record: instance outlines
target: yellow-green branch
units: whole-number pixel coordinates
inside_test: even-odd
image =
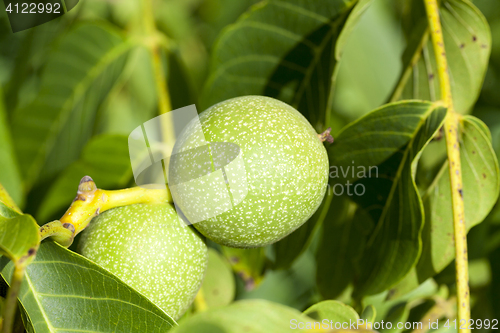
[[[437,0],[424,0],[429,25],[429,29],[436,59],[440,88],[441,98],[448,109],[447,115],[444,126],[448,158],[452,199],[453,220],[455,244],[456,264],[457,301],[458,311],[458,320],[460,324],[465,323],[465,325],[459,325],[461,332],[470,332],[468,325],[470,317],[470,310],[468,278],[468,263],[466,231],[463,196],[463,189],[459,139],[459,130],[460,116],[455,112],[453,104],[450,81],[449,70],[446,55],[441,23],[439,15],[439,6]]]
[[[133,204],[144,203],[162,203],[173,202],[169,189],[150,189],[137,187],[114,191],[98,189],[90,176],[84,176],[81,181],[78,188],[77,196],[69,208],[60,220],[48,223],[40,228],[40,232],[41,238],[52,237],[60,244],[67,247],[72,243],[74,237],[88,226],[92,218],[107,210],[114,208]]]

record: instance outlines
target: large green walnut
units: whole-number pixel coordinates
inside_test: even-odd
[[[206,270],[208,257],[206,245],[196,232],[179,220],[176,212],[173,206],[169,204],[137,204],[113,209],[101,214],[93,220],[83,233],[79,243],[79,252],[88,258],[111,272],[148,298],[173,318],[177,319],[188,309],[200,287]]]
[[[201,233],[217,243],[233,247],[255,247],[268,245],[282,239],[306,222],[320,205],[326,190],[329,164],[326,150],[316,132],[306,119],[294,108],[273,98],[258,96],[246,96],[228,100],[213,106],[200,114],[201,130],[196,130],[194,121],[177,140],[169,171],[169,183],[176,205]],[[203,171],[210,162],[210,173]]]

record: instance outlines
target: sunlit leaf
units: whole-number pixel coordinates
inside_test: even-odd
[[[0,254],[5,256],[15,263],[26,262],[34,257],[38,248],[40,240],[38,223],[29,215],[25,214],[18,214],[13,211],[9,214],[13,217],[0,216]]]
[[[62,247],[56,243],[48,241],[42,243],[35,259],[27,268],[20,292],[19,298],[36,333],[55,332],[165,332],[177,324],[169,316],[137,292],[110,273],[81,256]],[[1,263],[3,276],[8,282],[14,268],[4,260]]]
[[[488,64],[491,47],[491,36],[489,27],[481,12],[468,0],[445,0],[440,2],[440,17],[442,22],[444,41],[450,73],[451,86],[455,109],[461,113],[469,112],[479,95]],[[406,29],[410,30],[408,45],[403,57],[403,71],[392,97],[393,101],[401,99],[419,99],[435,101],[440,99],[440,91],[434,52],[427,28],[426,18],[422,1],[408,1],[411,6],[404,21],[411,21],[413,25]]]

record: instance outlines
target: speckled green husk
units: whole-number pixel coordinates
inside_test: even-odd
[[[108,210],[92,220],[90,224],[83,233],[79,243],[79,252],[83,255],[111,272],[148,298],[173,318],[177,319],[188,309],[201,285],[207,265],[208,254],[206,245],[195,232],[180,221],[172,205],[168,204],[157,204],[153,205],[137,204]]]
[[[201,233],[215,242],[228,246],[245,248],[263,246],[276,242],[289,234],[306,222],[317,209],[325,195],[329,167],[326,149],[309,122],[294,108],[276,99],[259,96],[246,96],[228,100],[213,106],[200,114],[200,118],[205,138],[207,142],[231,142],[237,144],[241,149],[247,178],[248,190],[247,196],[239,203],[226,212],[193,224]],[[185,136],[176,143],[178,151],[192,148],[199,139],[196,135]],[[206,185],[204,189],[205,197],[213,196]],[[179,206],[183,208],[182,201]]]

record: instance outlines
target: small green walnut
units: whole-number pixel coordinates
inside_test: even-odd
[[[94,219],[83,233],[79,243],[79,252],[88,258],[111,272],[145,296],[162,309],[173,318],[177,319],[188,309],[201,286],[207,265],[208,255],[207,248],[204,242],[192,228],[185,225],[179,218],[173,206],[169,204],[136,204],[112,209],[103,213]]]
[[[264,246],[282,239],[306,222],[318,208],[325,194],[328,178],[328,156],[321,139],[307,120],[296,110],[287,104],[273,98],[258,96],[246,96],[228,100],[213,106],[200,114],[201,131],[188,127],[179,138],[174,149],[179,157],[171,162],[169,183],[176,205],[201,233],[212,240],[223,245],[243,248]],[[209,147],[210,158],[204,161],[203,142]],[[235,161],[229,164],[217,160],[228,155]],[[211,173],[200,177],[204,168],[211,163]],[[197,159],[196,163],[189,164],[183,160]],[[222,143],[229,144],[228,148],[220,149]],[[189,180],[178,186],[177,180]]]

